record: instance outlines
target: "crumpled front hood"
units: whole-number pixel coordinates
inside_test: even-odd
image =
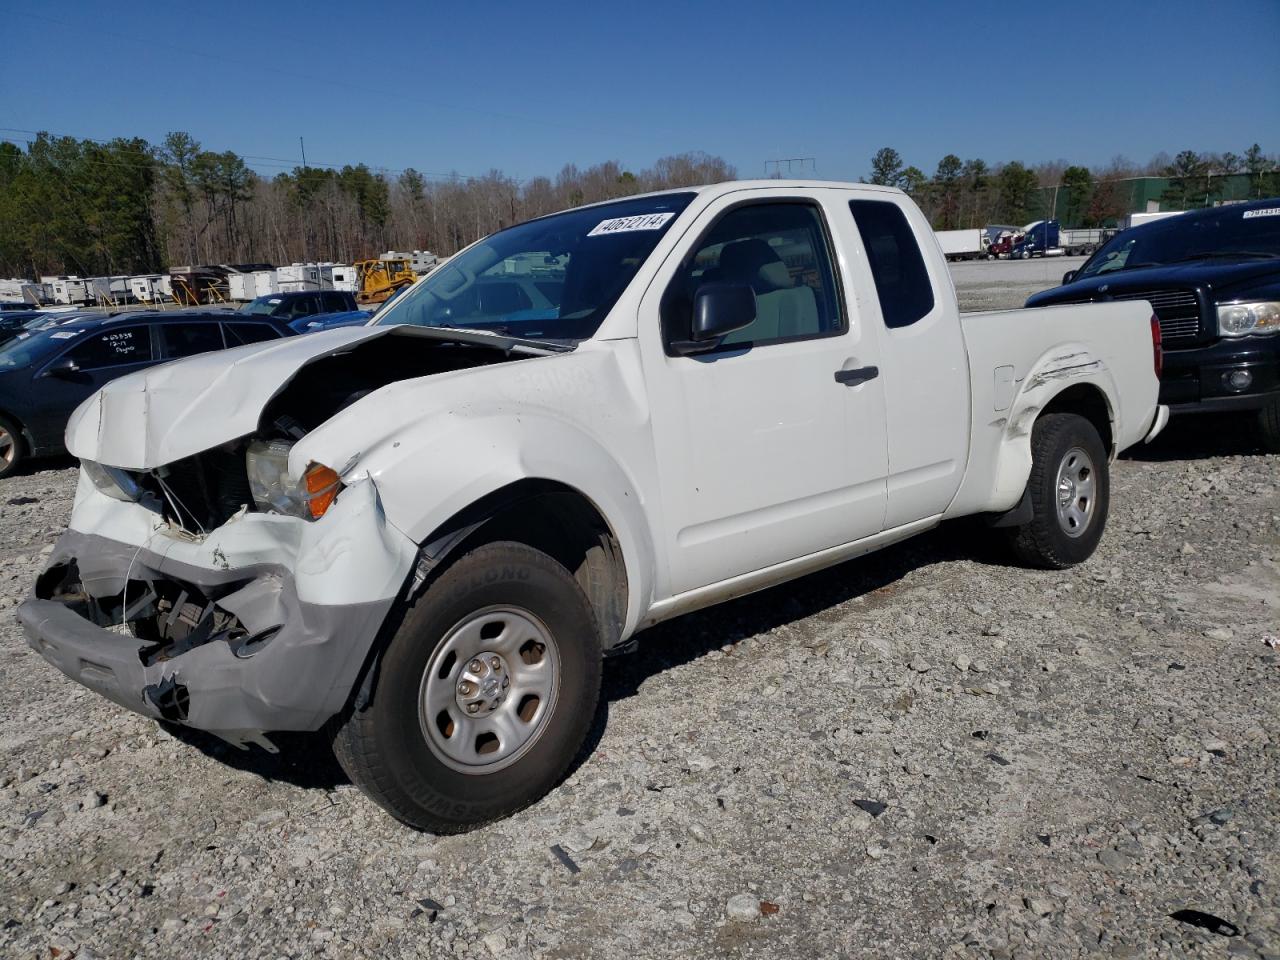
[[[271,343],[204,354],[130,374],[106,385],[74,411],[66,431],[66,446],[73,456],[125,469],[146,470],[179,460],[257,431],[263,407],[306,365],[319,359],[347,352],[360,343],[389,335],[420,337],[495,345],[539,355],[545,351],[488,334],[405,326],[360,326],[292,337]]]

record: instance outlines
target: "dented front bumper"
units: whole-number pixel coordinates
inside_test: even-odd
[[[140,505],[110,500],[82,482],[71,529],[60,539],[32,595],[17,610],[31,647],[73,680],[138,713],[208,731],[234,743],[257,742],[269,748],[266,731],[316,730],[345,705],[384,621],[405,585],[417,554],[413,543],[385,520],[370,481],[347,488],[326,516],[314,523],[266,514],[243,513],[200,539],[178,534]],[[182,617],[191,628],[179,641],[154,634]]]

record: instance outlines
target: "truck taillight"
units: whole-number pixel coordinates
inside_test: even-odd
[[[1150,319],[1153,354],[1154,369],[1157,379],[1161,378],[1163,369],[1163,356],[1162,335],[1159,321],[1157,316],[1153,314]]]

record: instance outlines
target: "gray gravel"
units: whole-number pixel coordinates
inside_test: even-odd
[[[565,784],[531,810],[469,835],[441,839],[404,830],[355,792],[315,737],[287,738],[281,757],[239,752],[195,733],[175,737],[68,682],[27,649],[11,613],[69,515],[75,473],[63,462],[0,483],[0,955],[18,957],[613,957],[1280,957],[1280,654],[1263,640],[1280,632],[1280,509],[1276,458],[1262,456],[1235,422],[1187,423],[1116,467],[1109,530],[1092,562],[1061,574],[1006,567],[980,527],[962,522],[859,561],[650,630],[637,654],[607,664],[605,701],[590,750]],[[965,287],[1004,285],[1001,306],[1018,304],[1036,281],[1005,277],[1010,264],[973,264]]]

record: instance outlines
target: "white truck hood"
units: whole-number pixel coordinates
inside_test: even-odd
[[[108,383],[72,413],[65,435],[66,447],[73,456],[124,469],[148,470],[198,453],[257,431],[262,410],[306,364],[346,352],[362,342],[389,335],[422,337],[493,345],[535,355],[555,352],[509,338],[478,332],[402,326],[344,328],[288,338],[266,345],[255,345],[204,354],[146,369]]]

